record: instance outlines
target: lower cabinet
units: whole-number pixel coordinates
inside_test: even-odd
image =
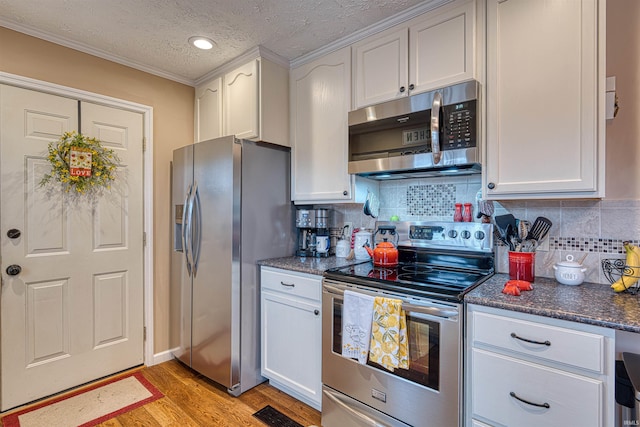
[[[613,330],[605,328],[469,304],[467,308],[467,321],[466,404],[467,426],[482,426],[487,425],[528,427],[532,426],[610,426],[614,424],[615,354],[615,335]]]
[[[270,380],[270,384],[316,409],[321,410],[321,276],[312,275],[267,267],[261,267],[261,357],[262,363],[261,374]]]

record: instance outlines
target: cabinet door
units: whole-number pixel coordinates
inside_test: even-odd
[[[258,121],[259,113],[258,90],[259,90],[258,67],[258,60],[252,60],[252,61],[224,75],[224,121],[225,125],[224,130],[224,135],[234,135],[238,138],[244,138],[246,139],[257,138],[259,134],[259,125]]]
[[[348,155],[348,114],[351,96],[350,49],[347,47],[304,65],[291,71],[291,119],[293,147],[292,198],[297,202],[311,202],[326,201],[337,202],[350,200],[352,188],[350,176],[347,169]]]
[[[320,303],[313,303],[307,300],[268,291],[263,291],[262,296],[262,375],[299,394],[315,407],[319,408],[321,401],[321,326]]]
[[[490,0],[487,6],[487,128],[485,190],[488,198],[598,197],[603,195],[603,170],[599,168],[603,161],[604,117],[599,108],[604,79],[604,53],[599,46],[599,13],[597,0],[546,1],[512,0],[508,1]]]
[[[449,8],[426,15],[422,18],[417,19],[409,28],[409,84],[413,85],[412,94],[413,94],[474,78],[475,2],[468,2],[454,8]]]
[[[397,98],[408,94],[408,32],[406,27],[392,32],[386,32],[374,38],[368,38],[361,42],[353,45],[352,49],[353,59],[354,109]]]
[[[222,78],[217,78],[196,88],[195,95],[195,142],[198,142],[222,136]]]

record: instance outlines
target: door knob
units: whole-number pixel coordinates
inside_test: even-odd
[[[13,265],[8,266],[6,269],[6,273],[10,276],[15,276],[21,273],[21,267],[18,265],[13,264]]]
[[[21,236],[21,231],[17,229],[11,229],[7,231],[7,237],[9,237],[11,239],[15,239]]]

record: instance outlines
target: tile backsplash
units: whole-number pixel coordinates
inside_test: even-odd
[[[553,263],[564,260],[569,253],[577,259],[588,253],[583,265],[588,268],[586,281],[608,284],[601,267],[602,260],[611,258],[620,259],[625,257],[622,242],[627,240],[640,246],[640,200],[530,200],[526,201],[505,201],[495,204],[495,216],[510,212],[517,218],[533,221],[539,216],[547,217],[554,223],[548,235],[548,251],[538,250],[536,254],[536,275],[544,277],[554,277]],[[452,221],[455,203],[471,202],[474,208],[474,221],[479,221],[475,216],[477,198],[480,197],[481,179],[478,174],[464,177],[454,177],[384,181],[379,184],[380,212],[379,220],[388,220],[395,214],[403,221],[431,220]],[[374,229],[376,219],[364,215],[362,203],[329,205],[333,213],[333,223],[338,227],[345,222],[351,222],[356,227]],[[496,271],[508,272],[507,249],[504,245],[496,244]]]

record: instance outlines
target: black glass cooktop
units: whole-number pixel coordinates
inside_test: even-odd
[[[417,263],[402,263],[395,267],[374,267],[372,261],[359,264],[331,269],[325,272],[325,277],[336,280],[392,291],[451,300],[461,300],[464,294],[485,280],[492,275],[481,272],[456,269]]]

